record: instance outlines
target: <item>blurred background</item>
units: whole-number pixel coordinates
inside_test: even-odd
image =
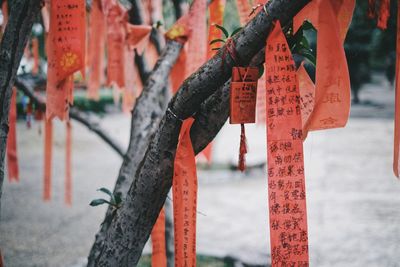
[[[345,45],[352,85],[352,105],[350,121],[345,128],[310,133],[304,144],[310,260],[310,266],[400,266],[400,181],[392,174],[395,60],[397,1],[392,1],[391,12],[387,30],[383,31],[376,28],[375,21],[366,18],[367,1],[358,0]],[[5,181],[2,202],[0,229],[0,246],[6,266],[83,266],[105,213],[105,206],[92,207],[88,205],[94,198],[104,197],[97,189],[101,187],[112,189],[123,159],[100,138],[80,123],[72,121],[73,133],[73,205],[64,205],[64,184],[65,124],[54,120],[53,181],[53,193],[51,202],[42,202],[43,179],[44,139],[42,122],[33,118],[29,98],[18,92],[17,102],[18,108],[17,140],[20,174],[20,183]],[[199,266],[268,266],[270,259],[267,190],[265,128],[263,124],[245,125],[249,151],[247,158],[248,168],[243,174],[236,170],[239,148],[240,126],[226,124],[213,142],[211,163],[207,163],[203,157],[198,157],[198,179],[197,249],[199,256]],[[81,77],[76,77],[75,107],[96,117],[100,127],[124,148],[129,144],[130,114],[121,113],[121,103],[115,103],[112,90],[102,87],[99,101],[87,100]],[[227,0],[224,26],[230,33],[240,26],[235,1]],[[33,28],[33,36],[39,40],[41,62],[39,76],[47,73],[44,49],[44,30],[39,21]],[[19,76],[36,81],[32,74],[33,58],[26,52],[19,71]],[[172,1],[163,0],[164,26],[166,30],[174,21]],[[151,247],[148,243],[140,266],[148,266]],[[315,32],[306,36],[315,51]],[[37,94],[43,94],[43,85],[37,84]]]

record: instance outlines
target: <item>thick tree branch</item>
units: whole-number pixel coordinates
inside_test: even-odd
[[[0,209],[1,207],[1,202],[2,188],[4,177],[4,167],[6,147],[8,131],[9,130],[8,119],[12,89],[17,71],[26,45],[31,32],[32,26],[40,10],[42,4],[40,0],[16,0],[14,1],[10,1],[10,14],[8,23],[6,27],[5,32],[1,41],[0,50]]]
[[[127,266],[137,264],[144,245],[148,238],[169,190],[172,184],[173,167],[177,141],[181,125],[181,119],[186,119],[198,110],[202,102],[206,99],[228,80],[231,74],[231,70],[234,65],[247,65],[257,52],[261,50],[275,19],[279,19],[284,26],[302,8],[311,0],[273,0],[266,4],[266,12],[260,12],[243,30],[233,37],[233,42],[235,46],[237,62],[235,63],[225,47],[185,81],[178,92],[170,102],[169,107],[160,124],[159,128],[151,142],[143,160],[138,168],[134,182],[130,188],[123,205],[118,211],[108,230],[100,255],[96,260],[97,266]]]
[[[134,176],[148,146],[151,137],[158,127],[162,115],[165,111],[166,105],[164,98],[159,96],[165,91],[165,84],[167,83],[169,74],[171,69],[178,57],[183,44],[173,41],[168,41],[164,50],[157,62],[153,71],[148,79],[140,96],[137,100],[132,113],[130,143],[120,170],[114,189],[114,194],[119,194],[124,198],[133,182]],[[100,253],[105,237],[106,232],[109,227],[109,222],[104,221],[99,232],[97,233],[95,242],[91,250],[88,260],[88,266],[97,266],[95,260]],[[112,211],[110,207],[107,211],[106,218],[111,214]]]

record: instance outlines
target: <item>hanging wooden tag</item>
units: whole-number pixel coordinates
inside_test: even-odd
[[[255,123],[255,113],[257,94],[257,81],[259,72],[258,68],[254,67],[234,67],[232,70],[232,78],[230,94],[230,124],[234,124]]]

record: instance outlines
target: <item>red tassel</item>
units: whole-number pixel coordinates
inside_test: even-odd
[[[387,22],[390,15],[390,0],[381,0],[379,10],[378,20],[377,27],[381,29],[381,30],[385,30],[387,27]]]
[[[370,19],[374,19],[376,15],[375,10],[375,0],[368,0],[367,18],[368,17]]]
[[[247,143],[245,133],[245,128],[244,124],[241,124],[241,132],[240,141],[239,160],[239,165],[238,163],[239,170],[243,172],[246,168],[245,161],[245,155],[247,152]]]
[[[72,204],[72,176],[71,172],[72,162],[71,152],[72,140],[72,127],[70,121],[67,121],[66,126],[66,162],[65,169],[66,173],[65,180],[65,204],[69,205],[70,207]]]

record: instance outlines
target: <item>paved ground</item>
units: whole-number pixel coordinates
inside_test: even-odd
[[[346,128],[321,132],[310,133],[305,145],[306,173],[311,266],[400,266],[400,183],[391,173],[393,126],[392,120],[393,108],[393,93],[384,82],[366,86],[360,98],[367,104],[353,107],[351,120]],[[100,140],[78,124],[74,124],[74,205],[67,208],[63,203],[63,148],[64,132],[61,124],[57,125],[53,194],[54,198],[49,204],[41,202],[42,178],[42,136],[38,135],[36,128],[29,131],[20,123],[18,131],[18,140],[21,169],[21,181],[18,185],[5,182],[0,230],[0,246],[5,255],[6,267],[29,266],[71,266],[86,257],[96,231],[104,213],[104,207],[93,208],[87,205],[94,198],[102,195],[95,190],[102,186],[111,188],[122,160]],[[221,256],[231,255],[251,263],[268,264],[269,242],[266,177],[261,169],[245,174],[223,170],[199,170],[198,252]],[[239,142],[239,127],[226,126],[217,138],[214,155],[216,163],[224,165],[236,162]],[[254,164],[265,161],[265,129],[260,126],[248,127],[250,153],[247,163]],[[106,118],[104,125],[126,145],[130,118],[119,115]]]

